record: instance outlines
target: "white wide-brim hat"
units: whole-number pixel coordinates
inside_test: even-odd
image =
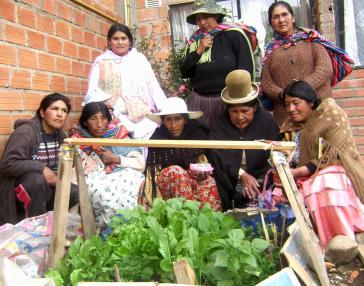
[[[104,92],[103,90],[98,87],[95,88],[90,90],[89,90],[86,95],[82,104],[82,106],[84,106],[89,103],[94,102],[102,102],[110,99],[112,96]]]
[[[148,114],[145,116],[151,120],[159,124],[161,124],[162,123],[161,116],[175,114],[184,114],[188,115],[189,119],[195,119],[199,118],[203,115],[203,111],[189,111],[187,110],[187,106],[185,102],[182,98],[177,97],[173,96],[175,97],[170,97],[166,99],[162,108],[161,112],[152,114]]]
[[[228,74],[225,81],[227,86],[222,90],[221,95],[223,102],[233,105],[236,104],[243,104],[251,101],[257,98],[259,92],[259,88],[256,84],[251,82],[251,77],[249,72],[245,70],[234,70]]]

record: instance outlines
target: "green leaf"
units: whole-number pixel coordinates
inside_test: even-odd
[[[194,228],[192,227],[188,229],[187,237],[188,236],[187,240],[187,244],[186,245],[188,249],[189,254],[192,256],[194,255],[197,250],[198,246],[198,242],[199,236],[198,231]]]
[[[214,266],[221,267],[228,267],[228,258],[229,256],[225,250],[219,250],[215,252],[216,256],[216,257],[215,261]]]
[[[244,238],[244,233],[242,229],[233,229],[228,232],[229,241],[232,243],[231,245],[236,248],[238,248],[241,243],[243,242]]]
[[[234,280],[222,280],[217,282],[217,286],[236,286],[234,282]]]
[[[271,245],[270,242],[267,241],[263,239],[259,238],[254,238],[252,241],[252,247],[259,253],[264,251]]]
[[[160,267],[163,271],[168,272],[172,272],[173,270],[173,265],[171,261],[167,259],[162,259],[160,263]]]
[[[210,221],[208,217],[205,214],[201,213],[198,216],[198,227],[200,231],[205,232],[209,232],[210,230]]]
[[[72,271],[72,272],[70,276],[70,278],[72,285],[77,286],[78,283],[82,281],[82,270],[80,269],[79,269]]]

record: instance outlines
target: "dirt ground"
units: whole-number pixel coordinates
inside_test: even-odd
[[[331,285],[346,286],[344,285],[357,286],[363,286],[364,284],[364,265],[359,261],[361,260],[357,259],[356,260],[349,264],[348,264],[337,266],[329,270],[328,272],[331,284]]]

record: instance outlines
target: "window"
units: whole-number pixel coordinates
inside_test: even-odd
[[[170,20],[171,29],[172,33],[172,41],[175,47],[181,48],[185,43],[187,39],[191,36],[195,27],[194,25],[191,25],[186,22],[186,17],[192,13],[192,3],[188,3],[184,4],[171,5],[169,6]]]
[[[364,0],[334,0],[334,6],[336,29],[337,44],[341,47],[345,49],[348,53],[354,60],[356,65],[364,66]]]

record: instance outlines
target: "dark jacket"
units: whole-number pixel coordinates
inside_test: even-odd
[[[0,225],[7,223],[17,223],[20,219],[17,212],[16,195],[14,189],[14,184],[17,179],[30,172],[36,172],[42,174],[45,165],[38,161],[32,159],[35,154],[36,154],[42,139],[41,132],[42,128],[40,119],[36,116],[31,119],[17,120],[14,125],[14,132],[10,137],[5,147],[0,163]],[[63,131],[59,129],[60,142],[63,142],[65,135]]]
[[[271,114],[262,108],[259,108],[254,115],[253,121],[243,130],[236,128],[230,121],[227,110],[216,122],[210,133],[210,140],[216,140],[252,141],[261,139],[268,140],[280,140],[280,136],[278,127]],[[243,203],[241,196],[235,196],[235,189],[238,182],[238,174],[242,159],[242,150],[233,150],[211,149],[209,153],[209,162],[214,166],[214,175],[223,205],[223,209],[226,210],[232,207],[232,201],[234,198],[236,207],[241,207]],[[269,151],[257,150],[246,150],[246,157],[247,173],[257,178],[263,178],[269,167],[268,161],[269,157]]]

